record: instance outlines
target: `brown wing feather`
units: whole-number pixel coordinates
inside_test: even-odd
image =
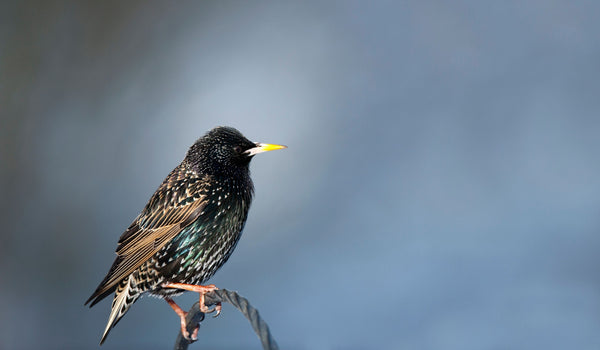
[[[184,168],[181,166],[172,171],[152,197],[142,212],[121,236],[116,250],[117,256],[109,272],[93,294],[88,300],[86,304],[95,299],[90,306],[95,304],[111,292],[121,280],[127,277],[136,269],[155,254],[187,226],[196,220],[200,215],[206,203],[203,188],[209,181],[197,177],[183,176]]]

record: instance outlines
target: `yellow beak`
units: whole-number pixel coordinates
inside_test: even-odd
[[[276,150],[283,149],[287,148],[287,146],[281,145],[272,144],[260,143],[256,143],[256,147],[249,149],[245,152],[246,155],[251,156],[255,155],[259,153]]]

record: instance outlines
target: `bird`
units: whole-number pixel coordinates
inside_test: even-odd
[[[123,233],[118,241],[115,259],[107,274],[86,302],[90,308],[109,295],[114,294],[109,317],[99,345],[104,343],[109,332],[142,295],[150,295],[165,299],[180,318],[182,335],[189,340],[195,340],[199,325],[191,335],[186,330],[185,312],[172,299],[186,291],[199,292],[201,312],[215,312],[217,316],[221,310],[220,303],[210,310],[204,303],[204,294],[218,289],[214,284],[203,285],[230,257],[239,240],[247,218],[254,191],[253,183],[250,177],[249,164],[252,158],[259,153],[287,148],[282,145],[251,142],[233,127],[220,126],[209,131],[191,146],[182,162],[171,171],[151,197],[141,212]]]

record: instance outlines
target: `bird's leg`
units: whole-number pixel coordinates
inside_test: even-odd
[[[180,308],[172,299],[167,297],[165,299],[167,302],[180,318],[182,335],[189,341],[193,341],[197,340],[197,336],[199,329],[199,325],[196,326],[191,336],[191,338],[187,330],[187,326],[186,317],[188,313]]]
[[[204,286],[202,285],[195,285],[179,283],[166,283],[161,286],[164,288],[168,288],[181,289],[185,290],[199,293],[199,301],[200,311],[204,313],[211,313],[216,311],[215,318],[221,313],[222,306],[220,302],[215,305],[215,308],[211,309],[205,305],[205,294],[212,291],[219,290],[214,284]]]

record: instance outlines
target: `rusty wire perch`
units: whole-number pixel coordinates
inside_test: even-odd
[[[205,294],[205,304],[208,306],[214,305],[219,302],[226,302],[231,304],[239,310],[248,320],[262,343],[264,350],[278,350],[279,348],[271,334],[267,324],[260,316],[257,310],[249,304],[248,300],[242,297],[237,292],[220,289]],[[189,311],[186,318],[187,326],[187,330],[191,335],[196,325],[199,325],[202,320],[204,320],[205,314],[200,311],[198,302],[196,302]],[[186,350],[193,341],[189,341],[185,339],[180,331],[177,337],[174,348],[176,350]]]

